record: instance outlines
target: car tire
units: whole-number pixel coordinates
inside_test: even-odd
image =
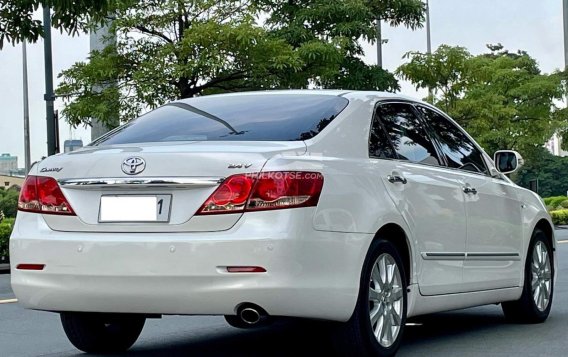
[[[524,272],[524,284],[522,294],[519,300],[508,302],[503,302],[502,307],[505,317],[510,321],[522,323],[540,323],[546,320],[550,312],[554,289],[554,266],[552,248],[546,235],[541,229],[535,229],[532,236],[527,255]]]
[[[145,321],[145,317],[132,315],[108,314],[65,312],[60,314],[63,327],[66,334],[70,342],[79,350],[89,353],[119,353],[128,350],[137,340],[143,328]]]
[[[393,356],[398,350],[402,337],[406,320],[407,304],[407,290],[406,275],[403,262],[397,249],[391,242],[384,240],[376,240],[371,245],[362,270],[358,300],[353,314],[349,321],[341,324],[337,327],[333,341],[337,352],[343,356],[378,356],[382,357]]]

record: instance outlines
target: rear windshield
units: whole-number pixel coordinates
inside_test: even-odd
[[[96,140],[92,145],[108,145],[153,142],[191,141],[287,141],[306,140],[314,137],[326,127],[348,104],[348,100],[342,97],[326,95],[303,95],[293,94],[275,95],[266,94],[260,95],[217,96],[194,98],[187,101],[170,103],[146,114],[120,127],[114,131]]]

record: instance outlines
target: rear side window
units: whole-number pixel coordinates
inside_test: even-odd
[[[369,140],[369,157],[373,158],[382,159],[396,159],[397,155],[394,150],[392,146],[389,138],[383,127],[379,117],[380,114],[378,110],[375,116],[374,116],[371,128]]]
[[[440,145],[449,167],[474,172],[487,174],[487,169],[483,159],[482,154],[465,134],[462,130],[457,127],[446,118],[433,110],[420,106],[418,108],[422,113],[427,122],[434,130],[439,139]]]
[[[306,140],[312,138],[322,131],[348,105],[348,100],[342,97],[326,95],[272,94],[258,95],[215,96],[195,98],[181,102],[170,103],[146,114],[124,125],[95,141],[92,145],[104,145],[155,142],[194,141],[289,141]]]
[[[378,109],[379,117],[384,126],[399,159],[406,160],[417,163],[432,165],[441,165],[434,146],[428,134],[411,105],[399,103],[381,105]]]

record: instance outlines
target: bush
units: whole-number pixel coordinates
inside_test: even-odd
[[[0,225],[0,263],[4,263],[9,262],[9,240],[13,227],[14,219],[4,219]]]
[[[11,189],[5,190],[0,191],[0,211],[3,211],[4,215],[7,217],[15,218],[17,212],[18,198],[19,194],[18,191]]]
[[[551,197],[544,198],[545,206],[559,207],[563,201],[564,201],[568,200],[568,197],[564,196],[555,196]]]
[[[545,204],[545,205],[550,206],[551,201],[553,197],[544,197],[543,200]]]
[[[560,205],[563,209],[568,209],[568,200],[565,200],[561,202]]]
[[[552,220],[555,225],[564,225],[568,224],[568,209],[561,209],[563,210],[559,210],[551,211],[550,213]]]

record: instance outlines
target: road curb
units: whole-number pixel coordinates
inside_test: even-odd
[[[0,274],[6,274],[10,273],[10,264],[0,264]]]

